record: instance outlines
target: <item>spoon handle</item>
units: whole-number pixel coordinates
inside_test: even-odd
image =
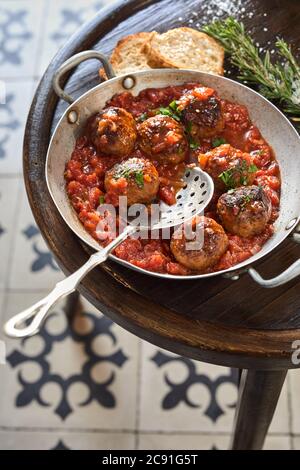
[[[75,272],[63,280],[57,283],[54,289],[44,298],[29,308],[14,316],[4,325],[4,331],[7,336],[14,338],[21,338],[31,336],[38,333],[50,310],[58,301],[75,291],[81,280],[95,267],[105,261],[108,257],[111,251],[130,235],[137,231],[136,227],[128,225],[122,233],[108,245],[104,248],[92,255],[86,263]],[[27,322],[31,320],[29,324]]]

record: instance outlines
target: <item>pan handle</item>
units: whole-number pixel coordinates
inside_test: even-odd
[[[288,268],[276,277],[269,279],[263,279],[259,273],[255,269],[251,268],[248,271],[249,275],[253,278],[253,280],[263,287],[268,288],[272,288],[277,287],[286,283],[290,281],[300,275],[300,259],[295,262]]]
[[[285,284],[300,275],[300,259],[295,262],[288,268],[276,277],[269,279],[263,279],[260,275],[255,269],[251,268],[248,271],[249,275],[253,278],[253,280],[263,287],[268,288],[273,288]],[[298,224],[292,237],[295,242],[300,244],[300,224]]]
[[[73,97],[67,94],[63,89],[60,84],[62,77],[68,72],[83,62],[90,59],[97,59],[101,62],[103,66],[108,79],[112,79],[116,76],[111,64],[106,56],[100,52],[93,50],[87,50],[79,53],[73,56],[63,63],[55,73],[53,80],[53,86],[54,90],[59,97],[70,104],[71,104],[75,101]]]

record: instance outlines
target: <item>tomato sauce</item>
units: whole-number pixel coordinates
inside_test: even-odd
[[[262,186],[272,201],[272,217],[264,232],[258,236],[250,239],[243,238],[227,233],[229,241],[229,248],[216,265],[206,272],[225,270],[247,259],[257,253],[273,233],[273,224],[278,216],[280,200],[280,171],[272,149],[262,136],[259,130],[250,120],[247,108],[241,105],[222,100],[222,108],[225,121],[224,130],[216,135],[202,140],[199,148],[190,151],[184,164],[172,165],[162,165],[156,162],[156,166],[160,177],[159,198],[171,205],[175,202],[175,196],[181,185],[181,177],[184,171],[186,164],[198,162],[198,154],[212,150],[214,138],[222,139],[234,147],[251,154],[254,158],[254,162],[257,168],[254,184]],[[98,205],[105,201],[104,177],[106,172],[121,159],[114,156],[100,155],[91,143],[88,132],[84,131],[82,136],[78,139],[65,171],[66,189],[72,204],[86,230],[99,242],[97,227],[100,220],[100,216],[97,211]],[[146,270],[177,275],[193,274],[188,269],[178,263],[171,253],[169,240],[151,240],[127,239],[114,250],[116,256]],[[124,108],[139,122],[146,112],[148,117],[160,107],[167,107],[169,103],[180,98],[184,92],[199,86],[199,84],[188,84],[181,86],[172,86],[161,89],[145,89],[136,97],[129,92],[125,92],[112,98],[106,105]],[[213,218],[219,222],[215,209],[218,195],[215,193],[215,197],[207,210],[205,215]],[[136,146],[132,156],[143,157],[141,150]]]

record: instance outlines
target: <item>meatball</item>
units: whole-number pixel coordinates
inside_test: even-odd
[[[205,87],[198,87],[184,94],[177,103],[177,108],[181,113],[184,121],[190,128],[190,134],[195,138],[207,138],[215,135],[221,132],[224,128],[224,120],[221,101],[213,89]]]
[[[201,245],[203,246],[198,249],[188,249],[188,245],[192,240],[187,240],[181,227],[175,231],[172,237],[170,246],[173,254],[177,261],[187,268],[197,271],[204,271],[214,266],[226,251],[228,246],[228,238],[222,226],[212,219],[207,217],[201,216],[202,217],[197,217],[191,222],[193,231],[196,229],[203,230],[202,234]]]
[[[223,226],[229,232],[236,235],[247,238],[250,238],[263,232],[271,216],[272,205],[270,199],[261,187],[257,186],[250,186],[246,187],[241,187],[230,191],[222,195],[219,199],[217,205],[217,211]]]
[[[134,148],[137,136],[135,120],[131,114],[122,108],[112,107],[108,107],[96,115],[89,125],[88,131],[91,137],[91,140],[100,154],[102,153],[122,157],[128,157]]]
[[[185,135],[183,126],[174,119],[168,116],[162,115],[157,115],[146,120],[138,126],[139,145],[141,149],[148,157],[161,163],[170,163],[177,164],[185,160],[188,149],[188,143]]]
[[[236,187],[251,185],[254,181],[257,168],[253,163],[254,159],[251,155],[233,147],[228,144],[224,144],[204,154],[198,155],[199,162],[202,169],[204,170],[213,178],[216,190],[223,192],[225,190],[232,189]]]
[[[127,202],[128,206],[137,203],[142,203],[146,204],[151,202],[156,196],[159,189],[160,182],[158,173],[154,165],[149,160],[142,158],[131,158],[129,159],[117,164],[107,171],[105,176],[106,202],[118,206],[119,204],[119,196],[127,196]]]

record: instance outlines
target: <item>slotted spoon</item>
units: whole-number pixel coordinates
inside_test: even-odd
[[[44,298],[29,308],[11,318],[4,326],[4,330],[7,335],[14,338],[21,338],[31,336],[38,333],[50,309],[61,299],[75,291],[81,280],[94,268],[106,260],[112,251],[116,247],[129,236],[140,230],[156,230],[169,228],[177,226],[189,220],[193,217],[203,212],[205,208],[209,203],[213,195],[214,187],[213,182],[209,175],[198,168],[191,168],[186,170],[184,177],[184,187],[177,193],[175,205],[169,206],[164,203],[160,203],[158,221],[148,227],[142,227],[138,225],[131,224],[127,225],[123,232],[108,245],[92,255],[85,264],[70,276],[56,284],[55,288]],[[31,318],[31,323],[27,323]]]

